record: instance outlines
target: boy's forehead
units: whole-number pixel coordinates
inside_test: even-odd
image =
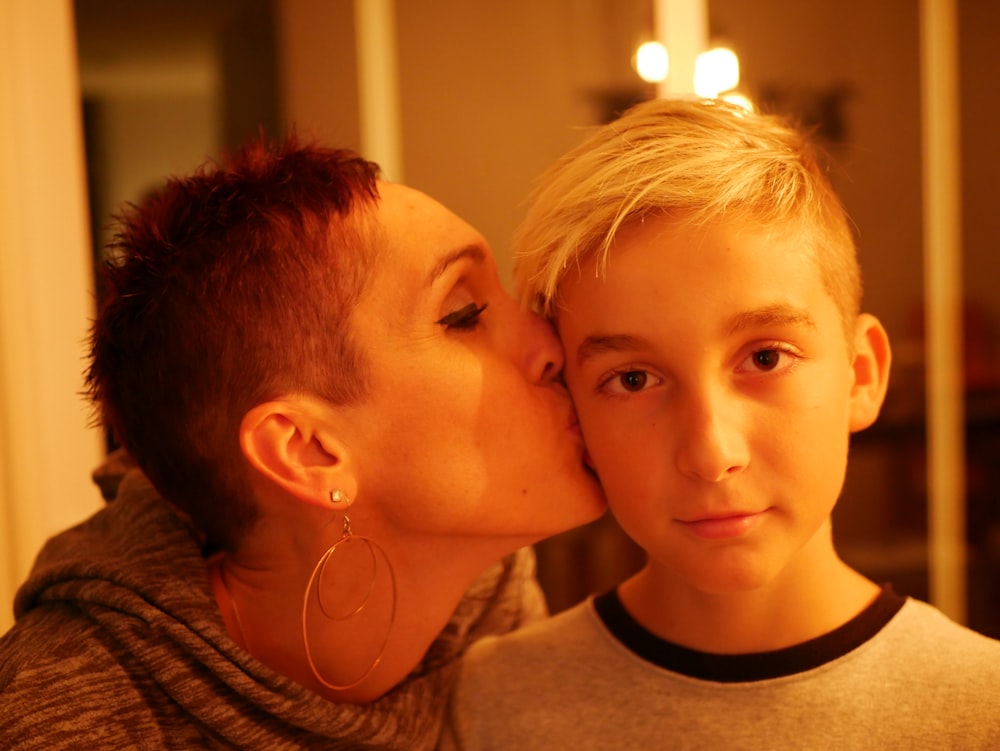
[[[820,305],[840,312],[824,278],[814,249],[788,228],[717,224],[701,226],[659,218],[624,226],[605,256],[594,252],[565,268],[556,294],[555,318],[577,317],[584,308],[605,316],[619,316],[658,327],[656,316],[698,323],[710,315],[719,329],[733,330],[740,327],[728,322],[733,316],[742,321],[803,321],[807,318],[787,311],[807,311]],[[782,317],[769,314],[784,309]]]
[[[595,244],[578,252],[571,263],[564,264],[558,274],[556,286],[557,294],[588,277],[601,278],[617,265],[616,260],[640,250],[659,252],[681,263],[689,262],[711,264],[726,256],[734,246],[746,243],[780,247],[781,253],[765,260],[769,263],[809,270],[822,277],[826,270],[817,248],[817,240],[792,223],[768,223],[751,219],[697,222],[687,217],[655,215],[631,220],[623,224],[608,242]],[[726,241],[720,244],[719,237],[724,237]],[[705,280],[706,284],[712,282],[710,277]]]

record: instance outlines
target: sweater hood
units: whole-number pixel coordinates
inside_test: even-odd
[[[375,702],[363,706],[332,703],[260,663],[231,640],[214,600],[198,532],[159,496],[139,471],[126,470],[112,501],[93,517],[47,542],[15,600],[15,617],[20,620],[36,609],[52,606],[77,613],[99,629],[101,639],[132,674],[140,672],[210,736],[239,747],[276,748],[432,748],[439,732],[448,691],[457,671],[457,659],[471,640],[485,634],[506,632],[539,613],[532,559],[527,551],[512,556],[483,574],[457,608],[449,624],[408,679]],[[109,496],[106,475],[101,489]]]

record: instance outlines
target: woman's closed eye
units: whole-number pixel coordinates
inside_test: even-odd
[[[479,325],[480,321],[480,316],[487,307],[487,303],[480,304],[472,302],[446,315],[436,322],[450,330],[466,330],[473,329]]]

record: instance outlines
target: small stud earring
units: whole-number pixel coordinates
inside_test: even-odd
[[[350,502],[350,500],[346,493],[339,489],[331,490],[329,494],[330,502],[334,504],[345,504]]]

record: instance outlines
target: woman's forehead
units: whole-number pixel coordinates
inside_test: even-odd
[[[380,182],[379,187],[380,198],[375,218],[386,246],[383,256],[384,265],[391,271],[394,266],[399,270],[406,268],[417,274],[430,276],[449,257],[469,247],[481,247],[487,256],[491,255],[488,246],[480,233],[436,200],[417,190],[396,183]]]

